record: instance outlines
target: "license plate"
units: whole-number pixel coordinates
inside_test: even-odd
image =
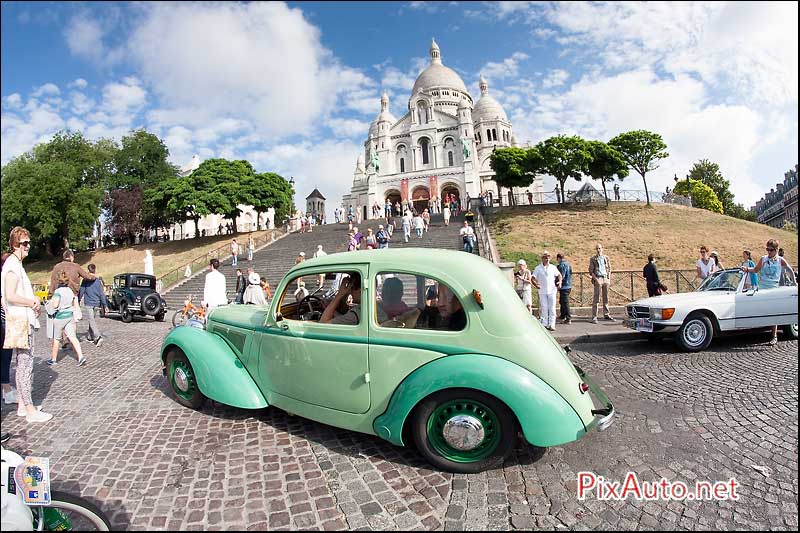
[[[627,319],[624,321],[624,325],[629,328],[637,331],[644,332],[653,332],[653,327],[652,322],[647,318],[639,318],[637,319]]]

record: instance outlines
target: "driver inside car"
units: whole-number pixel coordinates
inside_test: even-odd
[[[359,272],[350,272],[346,278],[342,280],[339,290],[334,298],[327,306],[320,319],[319,323],[325,323],[349,325],[358,325],[361,312],[360,308],[361,298],[361,278]],[[352,306],[348,306],[348,297],[352,297]]]

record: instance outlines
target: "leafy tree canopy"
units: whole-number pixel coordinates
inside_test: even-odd
[[[694,164],[689,173],[690,179],[701,181],[710,187],[715,193],[722,204],[723,208],[725,214],[731,214],[734,208],[734,195],[730,190],[730,182],[722,176],[719,165],[706,159],[702,159]]]
[[[540,168],[541,172],[553,176],[558,182],[562,192],[561,197],[564,202],[564,185],[567,179],[572,178],[579,181],[588,170],[588,165],[592,159],[587,142],[578,136],[569,136],[559,135],[545,140],[537,144],[536,148],[541,156]]]
[[[587,148],[592,160],[587,164],[587,173],[592,179],[601,181],[607,205],[609,202],[606,187],[606,183],[615,179],[623,180],[629,174],[627,165],[624,159],[620,153],[612,147],[607,144],[600,141],[587,141]]]
[[[527,150],[522,148],[511,147],[496,149],[490,156],[490,165],[495,173],[494,180],[499,187],[525,187],[533,183],[540,161],[538,151],[532,148]]]
[[[721,203],[712,189],[701,181],[690,179],[687,184],[687,180],[680,180],[674,189],[675,194],[687,196],[689,192],[694,206],[700,208],[719,213],[723,213],[723,208]],[[691,184],[691,191],[688,190]]]
[[[669,156],[666,145],[660,135],[646,130],[635,130],[618,135],[610,140],[608,144],[618,151],[622,156],[628,167],[636,171],[642,177],[647,197],[647,204],[650,205],[649,193],[646,181],[646,174],[658,168],[661,160]]]

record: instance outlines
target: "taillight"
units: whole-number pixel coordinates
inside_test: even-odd
[[[581,383],[580,385],[580,389],[581,393],[585,393],[585,392],[589,391],[589,386],[585,383]]]

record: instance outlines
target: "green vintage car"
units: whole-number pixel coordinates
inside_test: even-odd
[[[270,406],[340,428],[376,435],[398,446],[414,445],[435,467],[452,472],[471,473],[498,466],[512,450],[520,431],[528,443],[542,448],[575,441],[593,429],[603,430],[613,421],[614,411],[610,401],[527,311],[507,279],[493,263],[474,255],[453,251],[421,249],[383,249],[333,254],[299,263],[286,274],[269,306],[229,305],[211,310],[206,323],[174,328],[164,340],[161,353],[164,372],[179,403],[198,410],[206,397],[237,408],[258,409]],[[301,290],[321,284],[316,292]]]

